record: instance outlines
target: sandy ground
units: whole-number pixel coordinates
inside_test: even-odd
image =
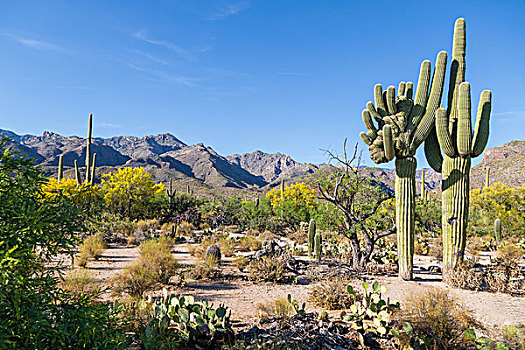
[[[440,274],[421,270],[420,266],[440,265],[429,257],[416,256],[414,263],[415,267],[415,280],[410,282],[402,281],[395,277],[378,276],[373,278],[388,288],[387,296],[394,299],[403,300],[412,293],[420,292],[433,287],[447,289],[471,310],[477,319],[490,326],[513,325],[525,324],[525,297],[511,296],[507,294],[469,291],[452,288],[443,283]],[[245,326],[255,323],[257,319],[257,305],[285,297],[290,294],[301,303],[307,301],[309,291],[312,285],[302,284],[290,284],[256,283],[235,279],[226,278],[219,281],[188,281],[183,289],[170,288],[172,292],[179,294],[193,294],[197,299],[211,301],[216,304],[223,303],[232,310],[232,317],[239,322],[238,326]],[[91,276],[101,282],[106,283],[115,274],[138,257],[138,247],[110,246],[98,261],[90,261],[88,265]],[[188,245],[175,245],[173,252],[180,264],[191,265],[197,260],[188,253]],[[224,271],[235,271],[230,264],[231,259],[225,258],[224,263]],[[307,304],[307,310],[312,310],[312,305]]]

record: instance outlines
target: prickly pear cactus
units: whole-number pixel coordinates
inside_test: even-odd
[[[466,234],[468,219],[471,158],[479,156],[483,151],[488,140],[491,105],[491,92],[486,90],[481,93],[474,130],[471,123],[471,102],[470,85],[465,80],[465,57],[466,41],[465,20],[461,18],[455,22],[450,83],[448,97],[448,110],[440,107],[436,112],[436,122],[435,127],[425,141],[425,154],[429,163],[435,171],[442,172],[442,220],[443,242],[443,274],[445,278],[463,259],[466,242]]]
[[[427,60],[422,63],[415,98],[413,98],[413,82],[400,82],[396,98],[396,88],[391,86],[384,92],[380,83],[376,85],[374,91],[375,106],[373,102],[367,102],[367,109],[363,110],[362,117],[368,132],[361,132],[360,136],[369,147],[370,157],[377,164],[388,162],[395,158],[396,176],[395,184],[396,206],[396,223],[398,244],[399,266],[399,276],[403,279],[408,280],[412,279],[414,242],[415,188],[415,178],[417,162],[414,156],[417,149],[431,131],[434,124],[434,112],[439,106],[441,101],[447,58],[447,52],[441,51],[437,57],[433,78],[431,72],[431,63]]]
[[[220,248],[216,245],[213,244],[213,245],[208,246],[207,250],[206,248],[205,258],[208,259],[213,259],[215,262],[220,263],[221,261],[221,252]]]

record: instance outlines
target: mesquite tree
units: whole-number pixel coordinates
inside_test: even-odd
[[[318,180],[318,189],[321,199],[332,203],[343,216],[343,228],[338,231],[349,239],[352,251],[352,267],[358,270],[364,270],[373,251],[376,241],[396,232],[396,227],[393,223],[382,220],[373,220],[378,210],[386,200],[393,198],[393,193],[380,183],[376,183],[361,175],[360,160],[357,156],[358,147],[356,143],[353,155],[350,160],[347,156],[345,139],[344,146],[344,157],[342,158],[327,151],[331,159],[339,163],[343,168]],[[351,164],[356,161],[356,165]]]
[[[434,114],[441,102],[447,58],[447,53],[442,51],[437,55],[435,70],[432,78],[431,73],[431,63],[427,59],[422,63],[415,97],[413,100],[413,82],[400,82],[396,99],[395,87],[391,86],[384,92],[380,83],[376,85],[374,91],[375,107],[373,102],[367,102],[367,109],[363,110],[362,117],[368,133],[361,132],[360,136],[369,147],[371,159],[377,164],[389,162],[395,157],[395,168],[396,172],[395,185],[396,207],[397,245],[399,261],[399,276],[406,281],[412,279],[415,228],[414,224],[415,198],[415,179],[417,163],[415,157],[416,150],[421,145],[432,129],[435,118]]]

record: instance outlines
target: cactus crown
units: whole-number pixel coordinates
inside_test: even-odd
[[[417,149],[431,131],[434,123],[434,112],[439,106],[441,100],[447,59],[447,53],[443,51],[437,55],[435,72],[431,81],[431,64],[429,60],[422,62],[415,99],[413,96],[413,82],[400,82],[396,98],[396,88],[391,86],[384,92],[380,83],[376,85],[374,91],[375,105],[371,102],[367,102],[367,107],[362,113],[364,123],[368,130],[367,134],[363,132],[359,135],[369,147],[370,155],[373,161],[379,164],[391,161],[394,157],[403,158],[414,156]]]

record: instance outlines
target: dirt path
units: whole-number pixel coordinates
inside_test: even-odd
[[[477,319],[489,325],[493,326],[525,324],[525,297],[514,297],[507,294],[469,291],[452,288],[442,282],[440,274],[419,270],[421,266],[439,265],[433,258],[416,256],[415,263],[416,269],[415,280],[410,282],[402,281],[395,277],[388,277],[380,276],[373,278],[388,288],[387,296],[401,301],[413,293],[421,292],[429,288],[435,287],[448,290],[463,303],[472,310]],[[301,303],[307,301],[309,291],[313,285],[261,283],[256,283],[234,279],[217,281],[188,281],[183,289],[172,290],[177,293],[194,295],[197,299],[210,301],[217,305],[222,302],[231,309],[233,318],[241,322],[240,326],[253,323],[258,319],[257,304],[270,302],[278,298],[285,298],[289,293]],[[138,256],[138,247],[110,246],[98,261],[91,261],[88,265],[92,277],[102,282],[106,282],[115,274],[123,270],[124,266],[135,260]],[[173,254],[182,265],[193,265],[197,260],[188,253],[189,247],[186,243],[174,246]],[[224,258],[224,267],[226,271],[232,271],[231,258]],[[312,310],[312,305],[307,304],[307,310]]]

